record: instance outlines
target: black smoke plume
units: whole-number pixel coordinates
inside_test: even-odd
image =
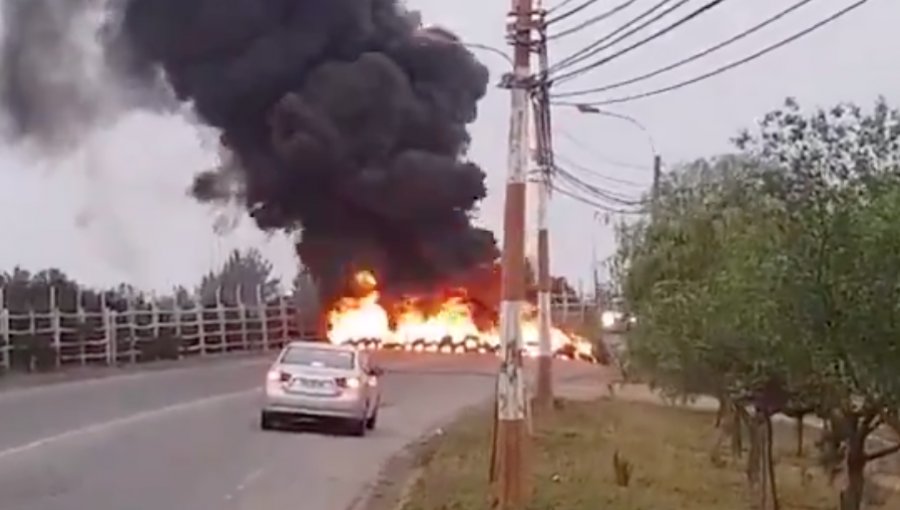
[[[228,201],[238,194],[260,229],[303,232],[296,249],[304,264],[313,272],[326,299],[339,293],[353,271],[373,269],[385,287],[395,290],[426,290],[493,263],[498,254],[492,233],[472,226],[470,216],[486,192],[484,171],[464,158],[470,141],[466,126],[476,119],[478,101],[485,95],[489,72],[449,31],[421,26],[418,15],[400,6],[397,0],[112,0],[104,37],[110,68],[134,83],[151,82],[162,73],[179,101],[191,104],[200,120],[221,130],[221,143],[234,160],[227,169],[198,175],[192,194],[204,202]],[[48,124],[56,108],[17,112],[23,130]],[[76,10],[88,0],[58,0]],[[3,0],[47,4],[54,0]]]
[[[127,47],[120,45],[97,45],[97,39],[109,39],[117,27],[116,19],[121,13],[122,0],[0,0],[0,16],[3,22],[0,28],[0,101],[7,136],[16,141],[26,140],[35,142],[40,149],[58,154],[77,147],[83,136],[107,123],[112,123],[121,112],[138,107],[174,109],[177,105],[154,68],[147,68],[145,75],[112,65],[126,62]]]

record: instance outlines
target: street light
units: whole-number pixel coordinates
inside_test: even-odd
[[[513,61],[511,57],[505,52],[495,47],[488,45],[478,43],[474,43],[460,42],[462,46],[473,49],[477,49],[489,52],[501,57],[509,63],[511,68],[513,65]]]
[[[589,104],[585,104],[557,103],[575,107],[580,113],[589,114],[601,115],[619,119],[630,123],[640,129],[646,136],[653,155],[653,178],[652,193],[651,214],[655,217],[658,202],[662,165],[661,158],[657,150],[655,141],[650,132],[643,123],[630,116],[601,109]]]
[[[658,158],[658,153],[654,139],[646,126],[633,117],[626,115],[601,109],[591,105],[585,104],[575,104],[574,106],[580,113],[589,114],[601,115],[619,119],[630,123],[644,132],[647,137],[654,158]]]

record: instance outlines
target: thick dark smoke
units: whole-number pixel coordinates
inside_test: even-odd
[[[100,47],[96,40],[110,37],[110,31],[116,28],[116,17],[124,0],[1,0],[0,7],[3,21],[0,42],[0,102],[3,118],[13,139],[34,141],[44,151],[58,152],[73,148],[92,130],[114,120],[123,110],[139,106],[156,108],[177,106],[157,74],[152,70],[136,79],[130,79],[133,74],[112,64],[126,63],[127,48],[122,45]]]
[[[486,193],[483,170],[464,159],[470,141],[466,126],[476,118],[478,102],[486,92],[488,72],[448,31],[421,28],[417,15],[407,11],[394,0],[116,0],[105,37],[107,54],[117,73],[126,73],[131,82],[152,82],[161,70],[180,101],[190,103],[202,121],[222,130],[222,143],[236,159],[238,171],[209,173],[197,177],[192,193],[201,201],[214,202],[232,199],[236,174],[241,196],[258,226],[266,230],[303,230],[297,252],[316,277],[326,298],[337,294],[355,269],[373,269],[389,290],[431,288],[492,264],[498,255],[492,233],[472,226],[469,216]],[[14,106],[20,130],[35,131],[49,125],[60,107],[30,104],[19,97],[31,84],[17,76],[10,76],[6,104]],[[3,0],[20,6],[16,19],[43,20],[51,3],[81,13],[87,0]],[[65,21],[54,18],[50,47],[59,52],[52,35],[70,33]],[[49,50],[12,48],[14,54],[30,54],[29,62],[38,61]],[[64,106],[76,115],[85,115],[77,104]],[[42,31],[42,22],[20,30]],[[12,34],[16,42],[34,38]]]
[[[4,0],[2,4],[3,25],[2,64],[0,71],[0,96],[7,112],[11,130],[15,136],[31,135],[54,144],[67,143],[74,130],[72,126],[81,119],[97,117],[100,106],[93,99],[87,84],[90,80],[84,73],[90,72],[77,46],[78,28],[88,22],[86,15],[89,0],[70,0],[63,2],[48,0]]]
[[[435,285],[493,261],[497,255],[493,234],[471,226],[469,214],[486,193],[482,169],[462,159],[470,141],[465,126],[476,118],[476,104],[486,92],[488,70],[445,31],[421,29],[416,17],[390,0],[131,0],[124,13],[122,33],[137,59],[127,66],[136,71],[161,66],[181,101],[191,101],[202,120],[222,130],[222,142],[237,158],[246,206],[261,229],[303,229],[297,253],[318,279],[326,298],[340,292],[351,271],[373,268],[387,286],[394,289]],[[194,195],[205,201],[228,200],[227,174],[201,174],[194,186]]]

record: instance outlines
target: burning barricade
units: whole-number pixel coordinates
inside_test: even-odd
[[[461,289],[436,298],[408,297],[388,299],[379,292],[377,280],[372,273],[365,271],[355,274],[355,295],[339,299],[327,314],[327,337],[332,343],[357,345],[363,348],[406,350],[420,352],[463,353],[494,353],[500,350],[500,338],[496,321],[478,317],[472,304]],[[594,361],[593,350],[590,341],[557,328],[551,328],[551,350],[559,358]],[[525,351],[528,356],[537,356],[539,347],[539,332],[536,320],[536,309],[532,306],[526,306],[522,329]]]

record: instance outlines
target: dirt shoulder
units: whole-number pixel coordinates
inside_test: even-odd
[[[557,395],[568,400],[550,422],[536,423],[534,481],[537,497],[532,508],[602,508],[619,509],[646,508],[693,508],[697,510],[745,507],[747,494],[743,458],[729,458],[727,451],[711,463],[710,444],[715,433],[711,411],[716,409],[715,399],[700,399],[685,406],[663,400],[656,393],[641,385],[615,385],[615,399],[611,399],[609,378],[579,376],[557,386]],[[391,459],[363,503],[353,510],[423,510],[437,508],[473,509],[486,507],[488,491],[486,479],[489,445],[490,414],[483,408],[466,413],[437,435],[429,435]],[[807,434],[806,455],[797,456],[792,423],[779,423],[776,435],[777,468],[784,508],[831,509],[836,503],[839,484],[830,484],[815,458],[815,433]],[[876,472],[870,498],[888,509],[900,504],[900,494],[887,489],[894,485],[889,477]],[[613,459],[617,454],[630,468],[629,486],[620,486]]]

